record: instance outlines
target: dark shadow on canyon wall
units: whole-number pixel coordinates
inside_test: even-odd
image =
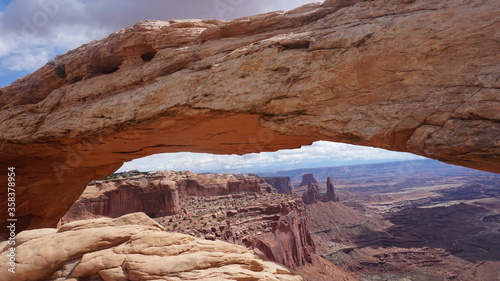
[[[420,208],[408,208],[396,213],[386,215],[386,219],[394,225],[382,232],[366,232],[354,239],[358,247],[380,247],[387,248],[391,247],[410,248],[416,248],[429,247],[447,249],[453,256],[474,262],[484,260],[496,261],[500,260],[500,218],[500,210],[492,209],[490,205],[477,206],[462,203],[444,207]]]

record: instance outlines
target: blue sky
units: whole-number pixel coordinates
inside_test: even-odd
[[[215,18],[229,20],[240,17],[277,10],[289,10],[304,4],[319,1],[303,0],[201,0],[51,0],[1,0],[0,5],[0,87],[10,84],[17,79],[32,72],[45,64],[48,60],[90,41],[108,36],[112,32],[132,25],[139,21],[150,19],[162,20],[191,18],[192,19],[211,19]]]
[[[275,152],[252,153],[240,156],[238,155],[215,155],[195,153],[180,153],[158,154],[133,160],[124,164],[118,171],[126,171],[136,169],[143,171],[170,170],[190,170],[196,172],[234,172],[238,173],[263,172],[305,168],[340,166],[398,161],[416,160],[425,158],[408,153],[403,153],[368,147],[323,141],[318,141],[309,146],[304,146],[299,149],[288,149]]]
[[[163,20],[174,19],[222,19],[229,20],[240,17],[277,10],[290,10],[301,5],[319,1],[309,0],[171,0],[15,0],[8,1],[2,0],[0,4],[0,87],[10,84],[17,79],[34,71],[56,56],[90,41],[108,36],[112,32],[132,25],[139,21],[149,19]],[[284,150],[271,153],[249,154],[241,156],[233,155],[214,155],[190,153],[161,154],[135,160],[124,165],[120,170],[138,169],[144,171],[168,169],[179,170],[193,170],[197,172],[215,171],[220,172],[242,172],[343,165],[416,159],[419,157],[409,154],[392,152],[378,149],[325,142],[317,142],[310,146],[292,150]]]

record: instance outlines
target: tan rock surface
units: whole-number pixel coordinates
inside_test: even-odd
[[[204,173],[202,174],[196,174],[189,177],[177,180],[178,189],[181,195],[193,195],[195,196],[206,195],[227,194],[246,191],[262,193],[267,191],[271,191],[271,186],[265,182],[265,180],[254,176],[210,173]]]
[[[451,163],[499,173],[500,140],[499,41],[498,5],[496,0],[466,1],[439,0],[423,1],[359,1],[351,0],[307,5],[289,12],[276,12],[239,19],[231,22],[186,20],[182,21],[145,21],[57,57],[54,62],[0,90],[1,166],[16,166],[18,170],[18,229],[53,226],[79,196],[89,181],[110,174],[125,161],[154,153],[184,151],[218,153],[244,153],[298,147],[316,140],[330,140],[410,152]],[[5,190],[1,190],[0,206],[6,208]],[[1,173],[0,180],[6,182],[5,173]],[[2,222],[7,212],[2,211]]]
[[[142,213],[134,213],[115,219],[104,218],[85,221],[78,221],[66,224],[57,231],[46,231],[38,236],[33,234],[39,230],[26,231],[19,234],[20,237],[30,237],[30,239],[19,239],[17,246],[17,265],[15,274],[9,273],[4,262],[0,263],[0,279],[21,281],[26,280],[183,280],[284,280],[303,280],[302,277],[293,274],[287,269],[275,263],[262,260],[243,247],[219,241],[210,241],[198,239],[184,234],[165,232],[162,227]],[[6,251],[4,247],[0,255],[2,261],[6,259]]]

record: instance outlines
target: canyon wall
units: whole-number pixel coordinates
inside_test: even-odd
[[[89,184],[82,195],[71,207],[62,219],[62,222],[95,218],[103,216],[114,218],[127,214],[137,212],[143,212],[151,217],[174,214],[180,211],[178,189],[176,183],[165,177],[159,176],[154,177],[142,177],[130,179],[110,180],[91,183]]]
[[[198,174],[189,171],[185,172],[161,171],[148,176],[142,176],[125,179],[118,179],[92,182],[87,186],[82,195],[71,207],[62,219],[62,223],[77,220],[95,218],[103,216],[115,218],[132,212],[143,212],[152,217],[171,215],[180,212],[180,205],[179,196],[202,196],[227,194],[241,192],[254,192],[263,193],[272,191],[272,187],[262,179],[254,176],[209,173],[203,174]]]
[[[265,181],[278,191],[279,193],[286,194],[291,194],[293,188],[291,184],[290,177],[263,177]]]
[[[265,179],[254,176],[224,174],[162,171],[146,176],[95,182],[88,185],[84,192],[61,220],[62,227],[73,221],[97,218],[104,216],[112,218],[135,212],[142,212],[164,225],[183,224],[185,228],[168,229],[210,240],[223,240],[252,249],[272,260],[295,270],[312,262],[315,248],[308,229],[304,204],[293,194],[265,193],[261,185]],[[199,217],[200,210],[205,214]],[[239,188],[229,188],[235,185]],[[232,207],[228,211],[226,207]]]
[[[103,218],[69,223],[58,229],[49,229],[25,231],[19,234],[17,240],[17,260],[16,273],[11,273],[7,270],[9,266],[5,261],[0,264],[0,280],[30,281],[39,280],[187,280],[255,280],[298,281],[305,280],[282,266],[270,261],[265,261],[243,247],[220,241],[209,241],[178,233],[165,232],[163,227],[142,213],[135,213],[113,219]],[[0,259],[8,260],[9,247],[5,241],[0,246]]]
[[[272,187],[268,184],[263,179],[252,176],[241,175],[223,174],[208,173],[206,174],[199,174],[183,179],[178,180],[177,183],[181,195],[207,195],[226,194],[245,191],[256,192],[262,193],[263,192],[271,192]]]
[[[367,1],[330,1],[309,4],[288,12],[281,11],[237,19],[233,21],[199,20],[144,21],[56,57],[53,61],[31,74],[0,90],[0,167],[16,167],[17,191],[16,212],[17,230],[54,226],[81,194],[89,181],[103,178],[119,168],[123,162],[155,153],[187,151],[226,154],[239,154],[299,147],[317,140],[328,140],[409,152],[450,163],[500,173],[499,59],[498,40],[497,0],[465,1],[440,0],[420,1],[385,0]],[[0,193],[1,229],[5,229],[7,198],[5,188]],[[7,173],[1,173],[0,181],[7,183]]]
[[[255,219],[265,223],[266,229],[259,235],[248,237],[242,242],[247,247],[261,253],[270,259],[286,266],[289,268],[295,269],[312,262],[311,255],[315,253],[315,248],[307,224],[304,205],[298,200],[292,200],[287,202],[284,202],[254,210],[248,209],[241,210],[242,215],[250,217],[255,217]],[[275,216],[274,220],[269,218]]]

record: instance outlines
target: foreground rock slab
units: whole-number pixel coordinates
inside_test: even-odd
[[[105,218],[74,222],[63,225],[60,229],[49,229],[25,231],[17,236],[17,266],[14,274],[7,271],[7,262],[8,246],[5,241],[0,244],[1,253],[0,280],[32,281],[39,280],[115,280],[199,280],[216,281],[257,280],[298,281],[304,279],[292,273],[287,269],[275,263],[263,260],[243,247],[219,241],[211,241],[199,239],[184,234],[165,232],[162,227],[143,213],[134,213],[114,219]]]
[[[500,128],[499,29],[497,0],[462,1],[446,0],[414,1],[392,0],[360,1],[329,0],[322,3],[310,4],[288,12],[280,11],[228,21],[210,20],[145,21],[113,33],[107,38],[91,42],[56,58],[35,72],[0,90],[0,167],[16,166],[19,172],[17,217],[19,229],[54,226],[78,197],[90,180],[103,178],[118,169],[123,162],[155,153],[184,151],[226,154],[239,154],[299,147],[317,140],[329,140],[409,152],[454,164],[500,173]],[[5,189],[0,191],[0,206],[7,206]],[[6,173],[1,173],[0,181],[6,183]],[[1,212],[0,220],[5,221],[7,212]]]

